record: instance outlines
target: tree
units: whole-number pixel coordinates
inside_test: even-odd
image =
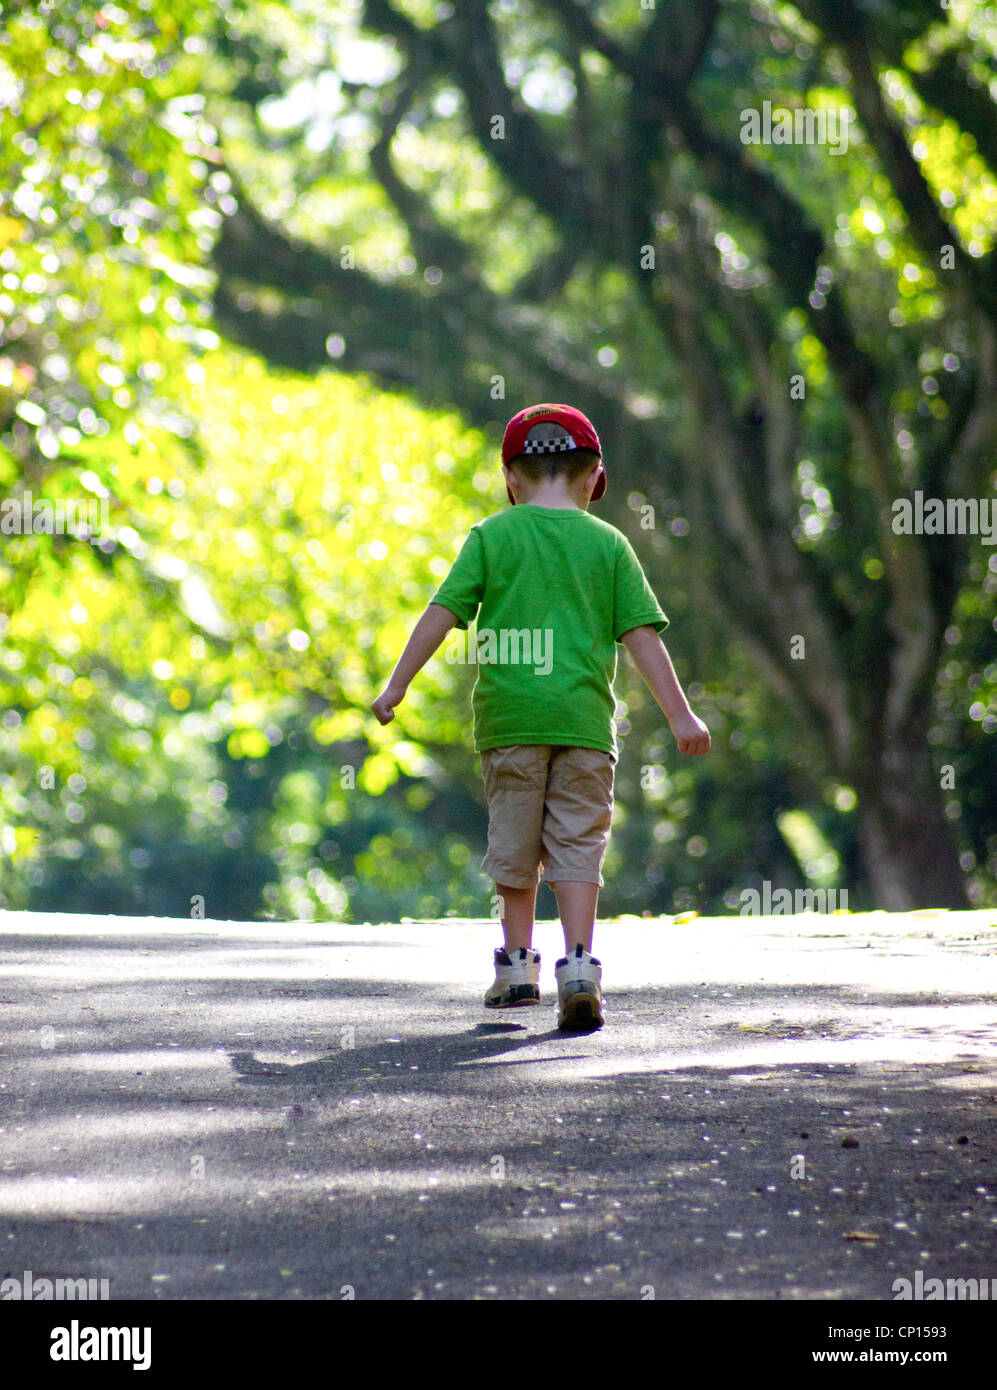
[[[895,503],[913,493],[981,500],[991,492],[996,428],[994,197],[997,127],[987,89],[994,22],[969,5],[881,4],[874,19],[850,0],[802,0],[798,7],[664,0],[652,7],[550,0],[530,8],[466,0],[455,6],[365,0],[362,34],[380,40],[378,72],[354,71],[357,35],[306,4],[231,10],[218,37],[218,110],[250,113],[224,144],[239,209],[226,219],[215,248],[217,317],[227,333],[278,363],[309,371],[329,361],[453,405],[491,431],[526,400],[566,399],[589,404],[612,462],[613,520],[633,528],[627,495],[648,501],[694,555],[690,585],[706,631],[743,648],[802,743],[803,757],[857,792],[863,864],[883,907],[965,906],[965,879],[940,783],[935,704],[940,668],[951,658],[956,609],[973,593],[992,597],[996,580],[972,534],[907,534],[895,526]],[[855,107],[851,147],[835,155],[814,143],[747,145],[742,113],[768,102],[835,115]],[[300,91],[325,73],[335,93],[331,141],[310,144],[290,115],[279,134],[267,120],[293,80]],[[387,268],[366,269],[357,247],[391,252]],[[267,211],[276,169],[292,187]]]

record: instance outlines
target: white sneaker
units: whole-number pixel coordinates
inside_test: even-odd
[[[494,954],[496,977],[484,1000],[485,1006],[492,1008],[516,1007],[539,1004],[540,1000],[539,984],[540,954],[531,948],[524,948],[508,953],[502,948],[496,948]]]
[[[558,991],[558,1028],[563,1029],[597,1029],[604,1025],[601,991],[601,963],[578,943],[573,954],[558,961],[555,968]]]

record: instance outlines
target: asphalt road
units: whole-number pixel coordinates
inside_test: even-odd
[[[496,1013],[481,1006],[497,938],[495,923],[458,921],[367,926],[186,921],[0,913],[0,1278],[107,1278],[111,1300],[306,1299],[525,1300],[894,1300],[897,1278],[993,1278],[997,1286],[997,911],[967,914],[612,921],[598,925],[594,951],[603,961],[607,1025],[600,1033],[559,1034],[553,973],[559,928],[541,922],[534,941],[544,955],[541,1007]]]

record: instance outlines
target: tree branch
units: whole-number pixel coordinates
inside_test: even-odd
[[[850,71],[858,114],[872,142],[895,195],[903,207],[911,237],[921,248],[933,268],[939,264],[943,246],[953,247],[953,270],[968,305],[977,304],[993,322],[997,322],[997,284],[994,277],[994,255],[979,259],[970,256],[962,249],[958,234],[943,218],[918,164],[910,150],[903,130],[884,101],[879,79],[871,63],[863,24],[850,0],[835,0],[836,5],[854,17],[855,27],[848,26],[842,46]]]

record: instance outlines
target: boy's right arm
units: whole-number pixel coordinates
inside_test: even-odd
[[[669,722],[680,752],[698,755],[707,753],[712,745],[707,725],[693,713],[679,682],[666,648],[654,627],[645,625],[631,629],[621,635],[621,640]]]
[[[394,710],[404,697],[411,681],[435,652],[457,620],[457,615],[442,605],[431,601],[417,623],[386,687],[374,701],[371,708],[381,724],[386,725],[394,719]]]

